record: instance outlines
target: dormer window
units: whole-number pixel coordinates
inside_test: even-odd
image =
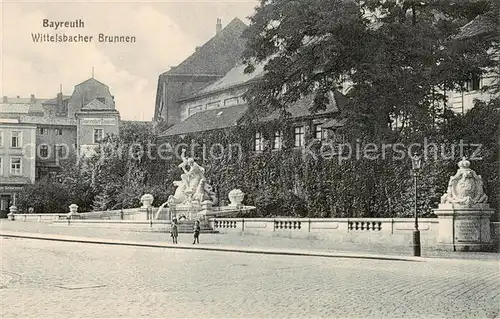
[[[315,138],[321,141],[324,141],[326,138],[326,130],[324,129],[322,124],[316,124],[315,127]]]
[[[465,90],[468,91],[476,91],[481,89],[481,77],[476,75],[473,75],[469,80],[465,82]]]
[[[256,132],[254,138],[254,151],[263,151],[264,142],[263,140],[263,136],[261,132]]]

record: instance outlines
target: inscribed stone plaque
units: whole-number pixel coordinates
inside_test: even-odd
[[[481,225],[479,220],[455,220],[455,239],[459,242],[473,242],[480,241],[480,229]]]

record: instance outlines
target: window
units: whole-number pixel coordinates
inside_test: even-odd
[[[229,106],[236,105],[239,103],[239,98],[237,97],[233,97],[235,98],[231,98],[225,99],[224,104],[225,106]]]
[[[261,132],[257,132],[255,133],[254,146],[254,150],[257,151],[262,151],[263,149],[263,137]]]
[[[94,129],[94,143],[98,143],[101,139],[102,140],[104,134],[103,129]]]
[[[202,106],[194,106],[196,107],[191,107],[189,110],[189,114],[188,114],[189,116],[194,114],[202,110]]]
[[[298,126],[300,127],[295,127],[294,131],[295,141],[295,147],[303,147],[305,143],[305,133],[304,126]]]
[[[58,158],[62,158],[64,155],[64,150],[62,145],[55,145],[54,150],[55,148],[55,156]]]
[[[48,146],[46,145],[40,145],[40,157],[45,159],[48,158]]]
[[[46,128],[38,128],[38,131],[39,135],[47,135],[48,133],[48,129]]]
[[[273,144],[273,149],[278,150],[282,148],[282,131],[275,131],[274,135]]]
[[[21,158],[17,157],[13,158],[11,158],[11,174],[14,175],[21,175],[22,173]]]
[[[468,91],[476,91],[481,89],[481,80],[480,76],[474,75],[473,75],[470,80],[468,80],[465,84],[465,90]]]
[[[321,141],[324,141],[326,138],[326,131],[323,129],[322,124],[316,124],[315,127],[315,138]]]
[[[11,147],[14,148],[20,148],[21,146],[22,141],[21,140],[22,136],[22,132],[20,131],[12,131],[11,143]]]
[[[220,102],[218,101],[216,102],[208,103],[206,106],[207,110],[212,109],[219,108],[220,104]]]
[[[0,175],[3,175],[3,159],[4,158],[0,157]]]
[[[98,97],[97,100],[102,103],[105,104],[105,98],[103,97]]]
[[[55,135],[63,135],[62,130],[61,128],[56,128],[55,131]]]
[[[3,130],[0,130],[0,147],[3,146]]]

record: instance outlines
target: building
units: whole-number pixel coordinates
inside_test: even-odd
[[[487,102],[499,95],[491,86],[500,84],[498,83],[499,69],[495,70],[490,70],[481,76],[473,76],[467,81],[463,85],[461,90],[452,92],[447,92],[447,108],[455,112],[463,114],[474,106],[474,100],[481,100]],[[498,23],[486,16],[479,16],[462,27],[457,39],[464,40],[477,37],[492,39],[498,43]]]
[[[93,78],[91,78],[81,83],[76,85],[71,95],[64,95],[61,91],[54,99],[38,99],[33,95],[28,99],[3,97],[0,107],[1,164],[0,195],[0,210],[15,202],[16,193],[21,190],[22,186],[44,178],[55,178],[60,169],[59,161],[72,155],[79,156],[86,156],[98,143],[105,135],[118,134],[120,118],[119,112],[115,108],[115,103],[108,86]]]
[[[12,203],[15,203],[16,195],[26,184],[33,183],[35,179],[36,147],[35,148],[36,134],[36,125],[21,122],[17,119],[5,119],[0,122],[0,216],[5,217]]]
[[[181,121],[180,109],[178,99],[195,91],[221,78],[232,68],[238,63],[244,48],[245,42],[241,36],[247,26],[240,20],[235,18],[223,29],[220,19],[217,20],[215,36],[202,46],[196,48],[195,52],[180,64],[159,76],[156,96],[156,100],[154,120],[159,121],[165,121],[169,125],[175,124]]]
[[[171,127],[161,134],[164,139],[172,136],[214,130],[225,129],[239,125],[245,125],[245,116],[248,110],[248,106],[243,95],[254,80],[258,81],[263,72],[263,65],[259,65],[252,74],[244,74],[245,65],[239,64],[229,71],[224,77],[197,91],[181,98],[177,101],[180,108],[180,118],[181,122]],[[261,131],[254,131],[253,151],[263,151],[266,143],[273,149],[280,149],[287,144],[295,148],[305,147],[308,142],[308,136],[323,142],[329,138],[342,139],[341,128],[345,125],[345,120],[339,118],[340,109],[345,106],[346,98],[340,92],[336,91],[330,93],[330,101],[325,110],[312,114],[308,111],[313,102],[313,95],[306,96],[300,99],[288,108],[290,115],[286,120],[286,131],[275,131],[271,136]],[[260,121],[264,123],[279,119],[278,111],[264,117]],[[292,140],[284,141],[288,135]]]

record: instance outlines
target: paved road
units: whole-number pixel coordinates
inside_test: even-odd
[[[492,318],[499,316],[500,290],[500,275],[498,263],[494,261],[452,260],[430,260],[419,262],[299,257],[245,254],[81,244],[10,238],[2,238],[0,242],[2,269],[0,279],[1,317],[51,317],[94,317],[227,318],[244,317],[248,318],[333,317],[407,317]]]

